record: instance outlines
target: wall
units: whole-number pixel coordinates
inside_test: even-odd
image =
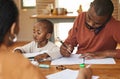
[[[118,19],[118,10],[119,4],[119,0],[112,0],[112,1],[114,5],[114,10],[113,15],[115,19]]]
[[[31,41],[33,39],[32,36],[32,28],[34,24],[36,21],[35,19],[30,19],[30,16],[34,14],[36,14],[36,9],[22,9],[21,6],[21,0],[14,0],[16,3],[18,7],[19,11],[19,23],[20,29],[18,37],[18,41]]]
[[[25,10],[21,9],[21,0],[14,0],[16,3],[18,7],[20,15],[19,17],[19,21],[20,31],[18,37],[18,41],[31,41],[32,39],[32,28],[34,24],[36,21],[36,19],[30,19],[30,16],[37,13],[37,10],[35,9],[29,9]],[[119,8],[117,8],[117,11],[115,11],[119,14],[117,14],[118,16],[115,15],[117,19],[118,18],[120,20],[120,0],[119,1],[119,5],[118,5],[114,5],[118,7],[119,6]],[[46,1],[50,1],[48,0],[40,0],[44,2],[44,1],[48,2]],[[116,0],[111,0],[115,3],[116,3]],[[53,0],[51,0],[51,1],[55,1]]]
[[[120,20],[120,0],[119,0],[118,11],[118,20]]]
[[[36,5],[37,13],[38,14],[42,14],[43,12],[42,13],[43,9],[46,9],[48,5],[49,4],[53,4],[53,6],[55,6],[54,2],[55,4],[55,0],[36,0],[36,3],[37,7]]]

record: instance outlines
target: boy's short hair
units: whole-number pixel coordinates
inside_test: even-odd
[[[54,24],[50,21],[46,19],[42,19],[37,22],[39,22],[43,23],[45,26],[49,34],[50,32],[52,35],[54,28]]]

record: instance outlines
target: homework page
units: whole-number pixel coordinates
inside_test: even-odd
[[[67,69],[53,74],[51,74],[46,76],[47,79],[76,79],[79,71],[77,70],[73,70]],[[92,79],[98,79],[100,77],[98,76],[92,76]]]
[[[71,57],[63,57],[52,61],[51,64],[52,65],[65,65],[78,64],[82,64],[83,62],[83,58],[78,57],[81,55],[79,54],[72,54]],[[115,60],[112,58],[105,58],[103,59],[97,59],[85,60],[85,64],[115,64]]]
[[[81,55],[76,54],[72,54],[71,57],[64,57],[57,59],[53,60],[51,63],[51,65],[65,65],[78,64],[82,63],[83,59],[78,57]]]
[[[36,61],[34,61],[34,57],[40,54],[42,54],[47,51],[41,51],[43,52],[38,52],[28,53],[24,53],[23,56],[29,59],[32,64],[34,65],[38,65],[40,64]]]
[[[42,54],[47,51],[40,51],[42,52],[38,52],[28,53],[24,53],[23,56],[27,57],[25,58],[33,57],[38,56],[36,55]]]

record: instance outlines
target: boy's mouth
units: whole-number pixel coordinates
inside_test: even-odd
[[[35,41],[39,41],[38,40],[35,36],[34,39]]]

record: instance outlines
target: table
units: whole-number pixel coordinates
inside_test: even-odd
[[[93,75],[100,76],[100,79],[120,79],[120,59],[116,59],[115,58],[116,64],[102,64],[104,65],[100,64],[97,64],[91,65],[91,68],[93,72]],[[48,69],[40,68],[40,69],[43,73],[45,75],[52,74],[60,71],[62,70],[58,70],[57,71],[56,66],[50,65],[50,68]],[[65,65],[65,67],[69,69],[78,70],[79,69],[79,65],[78,64],[76,65]],[[41,63],[44,64],[50,64],[50,62],[43,62],[45,63]]]

